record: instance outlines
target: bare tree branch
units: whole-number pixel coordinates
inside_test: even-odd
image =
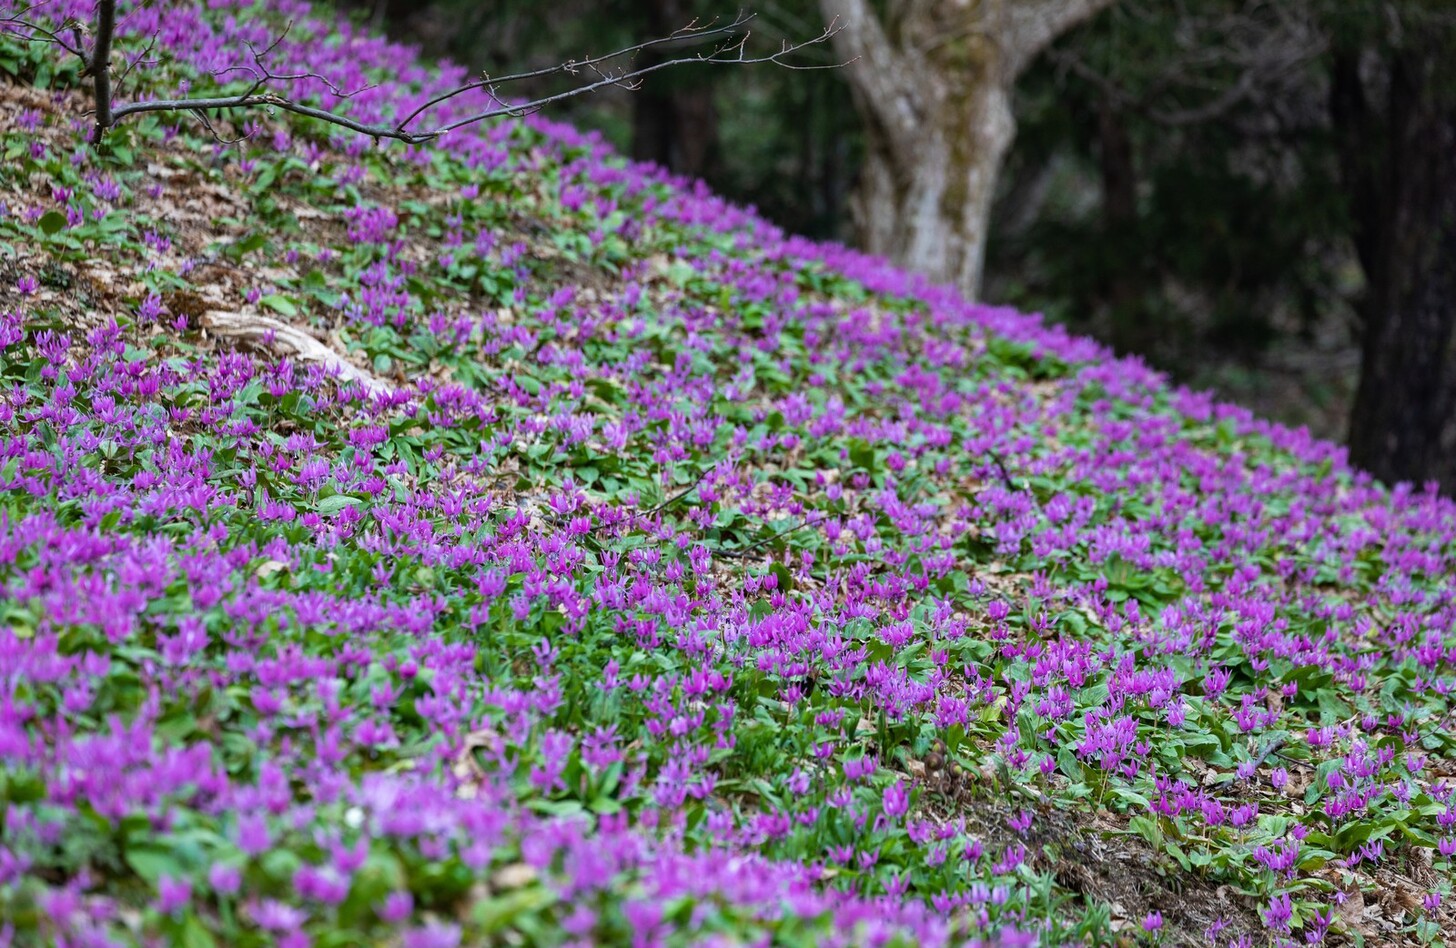
[[[25,10],[21,12],[0,16],[0,23],[22,27],[40,35],[22,36],[17,31],[11,30],[25,42],[46,42],[57,46],[79,58],[83,65],[83,76],[89,67],[82,44],[79,28],[72,26],[72,37],[74,46],[66,42],[58,32],[54,32],[41,25],[23,18]]]
[[[623,48],[611,53],[579,60],[570,60],[554,66],[496,77],[483,74],[480,79],[434,97],[416,109],[399,122],[399,128],[404,129],[416,118],[433,107],[459,95],[478,88],[484,88],[493,91],[494,87],[514,82],[539,78],[566,73],[574,75],[579,68],[590,68],[609,61],[655,48],[662,45],[690,40],[705,40],[714,36],[728,34],[742,29],[753,17],[740,12],[729,24],[715,27],[713,20],[699,29],[695,21],[670,35]]]
[[[617,76],[613,76],[551,96],[543,97],[515,106],[507,106],[482,112],[445,125],[428,134],[430,138],[495,117],[506,115],[518,116],[531,113],[558,101],[588,93],[612,85],[635,88],[641,77],[666,68],[695,63],[748,65],[770,63],[787,69],[804,70],[837,68],[837,64],[815,64],[803,65],[786,62],[784,58],[807,46],[823,42],[833,35],[832,26],[815,38],[795,44],[785,43],[778,53],[755,57],[746,56],[747,34],[741,41],[720,49],[710,56],[686,57],[665,61]]]
[[[123,84],[137,66],[144,62],[150,65],[155,65],[158,61],[146,58],[154,51],[160,33],[154,33],[150,38],[146,47],[135,57],[130,60],[116,78],[115,83],[118,88]]]
[[[0,23],[16,23],[79,58],[92,77],[95,102],[94,144],[125,117],[155,112],[184,111],[194,113],[213,136],[222,141],[206,112],[210,111],[255,108],[276,109],[312,118],[374,138],[421,145],[464,127],[498,117],[529,115],[551,104],[611,86],[635,89],[646,75],[670,67],[694,64],[771,64],[790,69],[836,68],[839,64],[806,64],[789,61],[794,54],[832,39],[837,30],[831,26],[813,38],[798,42],[784,41],[777,52],[750,56],[746,49],[751,33],[746,27],[755,15],[741,12],[724,25],[714,20],[700,26],[696,20],[673,32],[608,54],[569,61],[549,68],[497,77],[485,76],[435,96],[394,123],[369,123],[331,110],[294,101],[269,88],[270,84],[315,80],[323,83],[333,95],[344,100],[365,90],[342,91],[326,77],[310,72],[276,73],[266,61],[291,30],[292,22],[264,50],[247,43],[253,64],[228,67],[214,75],[243,71],[252,79],[244,91],[229,95],[155,99],[116,105],[112,99],[111,50],[116,29],[115,0],[98,0],[95,50],[89,62],[79,42],[73,47],[51,29],[20,19],[20,14],[0,18]],[[576,76],[586,69],[598,78],[560,93],[512,104],[498,94],[498,86],[521,80],[561,74]],[[417,132],[408,127],[432,108],[474,90],[484,90],[495,105],[474,114]],[[671,59],[640,68],[612,68],[610,62],[664,45],[700,42],[716,38],[721,40],[711,51]],[[120,73],[123,80],[152,49],[151,44]]]
[[[98,0],[97,36],[94,52],[87,67],[91,70],[94,87],[96,122],[92,142],[99,143],[105,132],[115,121],[112,109],[111,75],[109,62],[115,26],[115,0]]]

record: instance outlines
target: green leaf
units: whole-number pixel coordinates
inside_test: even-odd
[[[253,233],[232,245],[231,251],[234,255],[239,256],[262,248],[267,243],[267,233],[259,231]]]
[[[486,900],[477,904],[473,910],[474,921],[484,935],[508,930],[513,927],[521,916],[535,912],[552,904],[558,898],[551,891],[539,885],[534,885],[511,892],[500,897]]]
[[[614,798],[602,796],[596,798],[590,803],[589,808],[595,813],[605,815],[613,815],[619,812],[623,809],[623,805]]]
[[[41,217],[38,224],[45,235],[52,236],[67,226],[67,217],[58,211],[52,210]]]
[[[364,505],[366,501],[360,498],[344,494],[336,494],[318,501],[317,511],[322,515],[333,515],[347,507]]]
[[[263,191],[272,186],[276,179],[278,174],[278,166],[271,164],[263,169],[252,184],[251,189],[255,194]]]
[[[528,805],[533,811],[557,817],[577,817],[587,812],[581,801],[568,799],[556,801],[546,800],[531,800]]]
[[[1156,847],[1161,841],[1162,833],[1155,820],[1145,816],[1135,816],[1129,820],[1129,829]]]
[[[298,309],[295,303],[290,299],[284,296],[276,294],[271,294],[261,298],[260,304],[286,316],[292,316],[297,315]]]
[[[297,855],[287,849],[273,849],[263,855],[260,861],[262,870],[268,877],[276,882],[285,882],[291,880],[302,862]]]
[[[199,918],[194,913],[189,913],[182,927],[179,942],[182,948],[215,948],[217,942]]]
[[[1065,776],[1074,781],[1082,781],[1084,777],[1081,766],[1070,748],[1065,745],[1059,748],[1057,755],[1057,762],[1058,768]]]
[[[162,876],[178,878],[184,875],[183,868],[177,858],[177,853],[171,847],[164,847],[153,844],[143,844],[128,847],[124,857],[127,864],[144,880],[155,887]]]
[[[195,716],[182,707],[171,709],[157,721],[155,728],[158,735],[170,743],[179,743],[190,734],[197,730],[197,721]]]

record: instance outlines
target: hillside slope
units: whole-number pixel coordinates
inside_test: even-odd
[[[1148,942],[1433,942],[1453,926],[1452,667],[1456,652],[1456,506],[1423,492],[1385,489],[1346,467],[1339,449],[1216,403],[1031,317],[968,303],[849,251],[786,237],[747,212],[611,155],[598,141],[534,117],[410,149],[260,112],[214,119],[228,145],[185,116],[135,120],[92,149],[75,67],[47,45],[0,35],[0,361],[0,916],[16,944],[878,944]],[[357,95],[343,102],[312,79],[291,94],[380,119],[460,80],[286,0],[126,7],[118,56],[153,58],[129,80],[144,91],[235,83],[245,44],[269,45],[278,69],[309,68]],[[31,14],[89,16],[90,3],[56,0]]]

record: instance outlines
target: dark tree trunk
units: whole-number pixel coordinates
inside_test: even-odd
[[[696,177],[709,177],[714,170],[718,151],[718,119],[711,88],[700,87],[662,92],[646,88],[638,91],[633,99],[633,121],[632,154],[635,159],[656,162],[675,173]]]
[[[1434,75],[1437,57],[1408,51],[1387,54],[1384,112],[1373,109],[1358,50],[1337,54],[1332,79],[1331,111],[1350,196],[1356,248],[1368,283],[1362,303],[1362,367],[1350,424],[1351,461],[1385,481],[1438,482],[1444,493],[1456,493],[1456,100]]]
[[[1120,112],[1112,102],[1105,98],[1099,104],[1098,131],[1103,198],[1104,221],[1109,228],[1126,227],[1136,217],[1136,177],[1132,145]]]
[[[1102,193],[1103,228],[1109,248],[1127,247],[1137,224],[1136,189],[1137,185],[1133,149],[1122,115],[1111,101],[1104,97],[1098,108],[1098,138]],[[1137,296],[1137,280],[1135,270],[1141,260],[1110,259],[1105,271],[1102,291],[1111,315],[1112,344],[1121,353],[1147,353],[1162,328],[1144,319],[1135,304]]]
[[[631,153],[635,160],[654,162],[670,169],[674,125],[671,97],[656,88],[655,84],[636,92],[633,99]],[[644,64],[651,65],[661,57],[644,57]]]
[[[675,73],[671,78],[655,77],[649,79],[633,98],[632,156],[639,160],[656,162],[675,173],[699,178],[708,177],[716,170],[719,138],[719,127],[712,86],[702,81],[695,83]],[[643,4],[647,21],[647,36],[666,36],[688,25],[693,19],[689,4],[681,0],[650,0]],[[640,66],[648,66],[675,55],[669,47],[662,51],[649,49],[640,60]]]

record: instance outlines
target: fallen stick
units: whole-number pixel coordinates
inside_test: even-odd
[[[390,393],[395,389],[391,384],[368,372],[356,367],[341,355],[301,329],[267,316],[212,310],[201,314],[200,325],[216,336],[246,343],[265,349],[293,354],[303,361],[319,363],[340,380],[358,382],[370,393]]]

